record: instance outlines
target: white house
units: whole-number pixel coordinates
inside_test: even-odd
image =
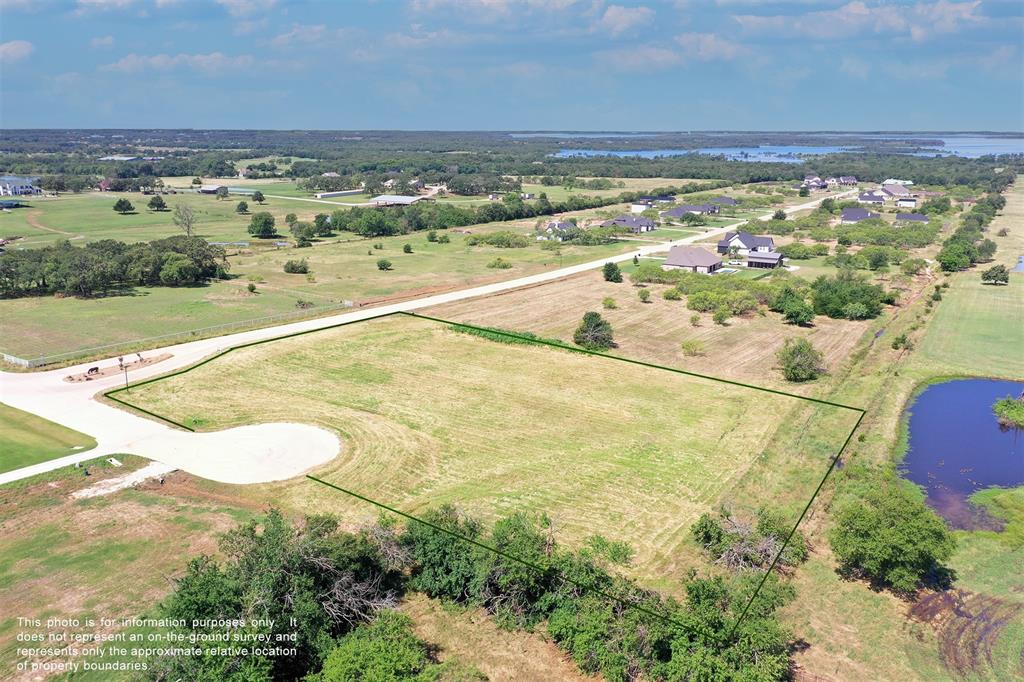
[[[917,208],[917,198],[912,196],[910,197],[903,197],[897,198],[896,202],[896,206],[900,208]]]
[[[35,177],[0,176],[0,196],[16,196],[40,194],[42,190],[33,184],[39,180]]]

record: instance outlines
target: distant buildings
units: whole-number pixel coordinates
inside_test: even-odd
[[[722,264],[721,258],[707,250],[701,248],[689,246],[675,246],[670,249],[667,259],[662,263],[662,268],[666,270],[681,269],[703,274],[710,274],[721,268]]]
[[[842,186],[855,186],[859,183],[855,176],[840,176],[838,179],[838,184]]]
[[[901,197],[896,200],[896,206],[899,208],[917,208],[917,197]]]
[[[641,216],[631,215],[622,215],[617,217],[603,222],[601,226],[608,227],[624,228],[628,231],[635,234],[653,231],[656,227],[655,222],[649,218]]]
[[[857,207],[850,207],[842,209],[841,220],[841,224],[854,224],[866,219],[879,218],[879,214],[871,212],[866,209]]]
[[[883,184],[881,190],[884,193],[889,197],[897,199],[903,197],[910,197],[914,195],[904,184]]]
[[[662,203],[674,203],[676,197],[669,195],[659,195],[655,196],[643,196],[639,197],[632,202],[630,208],[631,213],[641,213],[644,211],[655,207],[655,204]]]
[[[222,187],[226,188],[226,185],[214,184],[204,184],[199,187],[199,193],[208,194],[216,194]]]
[[[540,229],[540,233],[537,237],[537,241],[546,241],[551,240],[561,242],[577,229],[577,224],[567,221],[557,220],[550,220]]]
[[[426,199],[424,196],[412,196],[384,194],[372,198],[368,201],[373,205],[378,207],[391,206],[401,206],[410,205],[418,201]]]
[[[914,184],[914,182],[909,180],[904,180],[891,178],[886,180],[882,183],[883,186],[888,185],[897,185],[910,186]]]
[[[915,213],[896,213],[896,222],[915,222],[927,224],[929,222],[929,218],[927,215]]]
[[[882,194],[874,192],[861,192],[858,196],[857,203],[875,205],[880,206],[884,205],[885,198]]]
[[[690,205],[682,205],[663,212],[660,215],[664,217],[683,218],[686,214],[703,215],[718,214],[721,208],[717,204],[709,203],[710,204]]]
[[[140,157],[135,156],[121,155],[111,155],[107,156],[101,157],[97,160],[104,161],[116,161],[123,162],[136,160]]]
[[[39,181],[39,177],[0,176],[0,196],[20,196],[40,194],[42,190],[34,184]]]

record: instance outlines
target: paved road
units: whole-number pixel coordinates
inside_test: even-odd
[[[43,372],[25,373],[0,372],[0,401],[92,436],[97,440],[97,448],[0,474],[0,485],[103,455],[118,453],[139,454],[215,480],[246,483],[292,476],[319,463],[323,458],[322,450],[312,454],[307,467],[304,460],[289,463],[278,470],[271,465],[273,452],[280,455],[281,443],[272,438],[262,446],[251,439],[246,441],[246,451],[226,453],[224,440],[203,439],[203,434],[188,434],[95,400],[97,394],[123,384],[123,375],[117,374],[90,382],[64,382],[65,376],[86,371],[89,367],[116,364],[116,360],[85,362],[76,366]],[[688,244],[719,235],[744,223],[738,222],[680,239],[643,246],[634,251],[524,277],[341,314],[185,343],[147,351],[151,355],[170,353],[172,358],[131,372],[131,380],[136,381],[190,365],[207,356],[239,344],[366,319],[400,311],[411,311],[551,281],[602,267],[607,262],[621,262],[663,251],[675,245]],[[816,207],[826,196],[786,209],[789,213]],[[171,438],[174,446],[155,447],[151,444]],[[211,462],[219,459],[230,460],[230,466],[211,466]],[[856,190],[830,196],[841,199],[854,194]],[[317,437],[311,430],[306,438],[315,441]],[[253,462],[253,471],[248,471],[247,461]],[[767,221],[771,213],[758,218]]]

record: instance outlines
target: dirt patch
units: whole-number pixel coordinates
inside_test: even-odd
[[[1024,611],[1024,606],[986,595],[959,590],[925,594],[914,604],[907,616],[913,620],[928,624],[935,628],[939,641],[940,658],[947,669],[959,676],[971,676],[979,674],[993,666],[993,651],[1007,625]],[[1020,654],[1024,657],[1024,643]]]
[[[124,372],[126,367],[129,372],[131,371],[155,364],[173,357],[171,353],[163,353],[159,355],[147,357],[143,357],[140,353],[136,353],[136,360],[121,364],[117,366],[112,365],[101,368],[98,365],[86,372],[66,376],[64,380],[70,382],[80,382],[93,380]]]
[[[39,218],[42,214],[42,211],[35,210],[37,211],[31,211],[26,214],[26,221],[29,226],[48,232],[67,236],[76,239],[80,239],[84,238],[82,235],[53,228],[46,226],[39,222]]]

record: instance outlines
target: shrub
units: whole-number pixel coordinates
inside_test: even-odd
[[[611,325],[596,312],[587,312],[584,316],[582,322],[576,330],[573,339],[576,344],[591,350],[601,350],[614,347],[613,332]]]
[[[836,504],[835,525],[829,534],[830,544],[840,563],[841,570],[848,575],[865,577],[875,585],[890,587],[899,593],[910,594],[923,585],[942,579],[941,563],[949,559],[955,549],[955,540],[941,519],[924,502],[919,492],[885,474],[875,473],[855,485],[855,489]]]
[[[382,258],[377,260],[376,265],[379,271],[388,271],[392,269],[392,263],[390,260]]]
[[[243,200],[238,203],[236,207],[236,213],[241,214],[248,214],[248,206],[247,202]]]
[[[913,344],[908,337],[906,333],[902,333],[895,337],[891,343],[892,349],[896,350],[903,349],[910,350],[913,348]]]
[[[682,342],[681,349],[684,355],[689,357],[703,355],[705,347],[703,342],[695,339],[693,339]]]
[[[413,253],[413,249],[411,244],[407,243],[403,245],[403,253],[409,254]]]
[[[650,290],[643,288],[638,291],[638,297],[641,302],[645,303],[649,303],[651,298]]]
[[[691,315],[689,319],[691,326],[695,327],[699,326],[701,320],[700,315],[695,313]]]
[[[283,269],[285,273],[294,274],[305,274],[309,272],[308,264],[307,260],[304,258],[300,260],[289,260],[284,263]]]
[[[663,296],[664,300],[681,300],[682,295],[677,288],[671,288],[664,291]]]
[[[450,243],[450,239],[449,235],[445,234],[443,234],[438,237],[437,242],[440,244],[446,244]]]
[[[1001,427],[1024,429],[1024,397],[1014,398],[1011,396],[1007,396],[997,401],[993,406],[993,410]]]
[[[467,245],[472,246],[483,244],[500,248],[523,248],[528,247],[531,242],[527,236],[507,230],[503,230],[481,235],[474,234],[467,237],[465,241]]]
[[[618,265],[612,262],[604,263],[603,270],[603,276],[605,281],[619,283],[623,281],[621,271]]]
[[[247,291],[250,293],[255,293],[257,288],[255,283],[250,281],[247,285]]]
[[[427,242],[436,243],[438,240],[438,236],[436,230],[429,230],[426,235]]]
[[[810,324],[814,318],[814,308],[804,301],[797,299],[792,299],[786,303],[783,309],[783,317],[787,323],[802,326]]]
[[[486,267],[494,269],[509,269],[513,267],[512,263],[500,257],[497,257],[488,263]]]
[[[382,610],[371,623],[358,627],[340,640],[327,656],[320,673],[309,677],[307,682],[339,682],[353,680],[409,680],[416,679],[429,668],[437,666],[431,662],[427,646],[414,635],[412,628],[412,620],[407,616],[394,610]]]
[[[602,301],[602,305],[604,309],[616,309],[617,307],[616,301],[610,297],[605,297]]]
[[[725,307],[719,307],[715,309],[712,317],[714,324],[725,325],[730,317],[730,311]]]
[[[791,338],[786,340],[783,347],[778,351],[777,356],[782,368],[784,377],[790,382],[801,382],[815,379],[824,372],[823,359],[822,353],[814,348],[809,340],[802,338]]]
[[[815,313],[834,318],[861,319],[877,317],[881,313],[884,290],[880,286],[871,284],[852,272],[841,272],[832,278],[823,275],[817,278],[812,285],[812,300]],[[850,304],[859,304],[851,309]]]

